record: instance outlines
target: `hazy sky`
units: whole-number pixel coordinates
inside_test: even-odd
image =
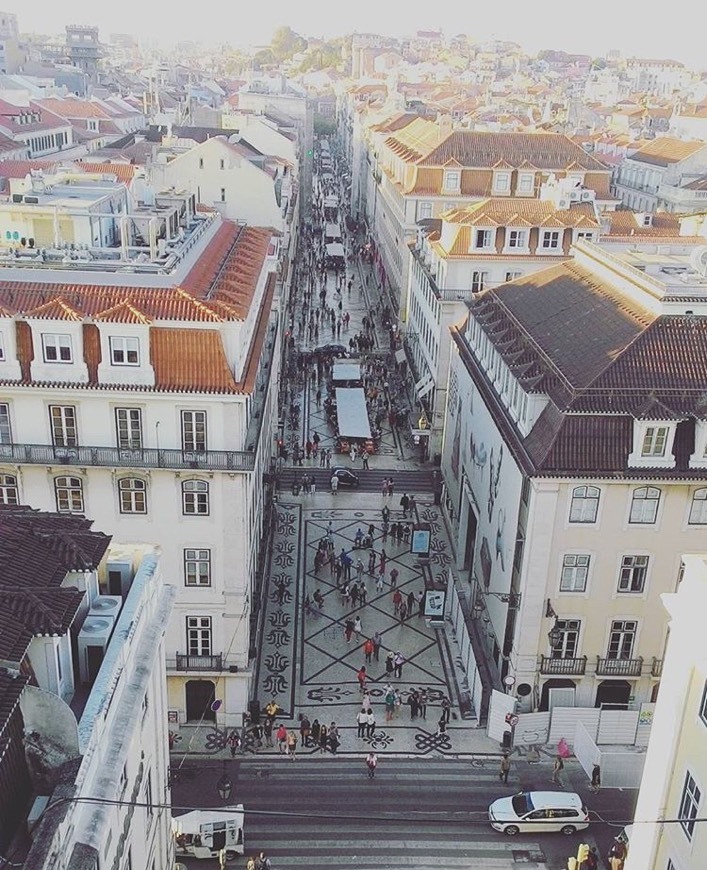
[[[555,48],[598,55],[617,47],[624,56],[669,57],[707,69],[707,55],[704,44],[707,15],[705,0],[672,0],[668,3],[654,4],[632,0],[594,0],[584,3],[561,0],[502,0],[498,2],[434,3],[429,0],[346,0],[269,0],[264,4],[243,3],[238,0],[178,0],[170,3],[139,0],[120,0],[98,3],[93,0],[33,0],[0,0],[0,9],[17,14],[21,31],[62,32],[66,23],[97,24],[106,43],[111,32],[133,32],[143,40],[168,43],[187,38],[212,43],[227,41],[238,46],[267,43],[275,27],[285,23],[303,35],[328,37],[357,31],[399,36],[412,35],[417,29],[441,29],[448,34],[465,33],[474,38],[494,37],[515,40],[528,49]]]

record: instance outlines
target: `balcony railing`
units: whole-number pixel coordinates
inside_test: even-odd
[[[181,671],[222,671],[222,654],[214,655],[196,655],[182,654],[176,653],[176,670]]]
[[[663,659],[653,657],[652,662],[651,671],[651,675],[658,678],[662,676],[663,663]]]
[[[581,676],[585,674],[587,661],[587,657],[563,658],[554,658],[545,656],[541,656],[540,663],[540,674],[558,675]]]
[[[596,671],[597,675],[604,676],[640,677],[642,673],[643,662],[643,658],[620,659],[610,658],[602,658],[598,656]]]
[[[61,447],[27,444],[0,444],[0,461],[42,465],[51,464],[82,466],[103,466],[217,470],[246,472],[254,470],[254,453],[246,451],[189,451],[147,448],[139,449],[123,449],[108,447]]]

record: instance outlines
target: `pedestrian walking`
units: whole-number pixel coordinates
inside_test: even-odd
[[[564,785],[561,781],[560,776],[561,773],[564,768],[564,762],[561,756],[558,754],[555,758],[553,766],[553,770],[551,780],[555,784],[564,787]]]
[[[356,719],[357,723],[357,736],[362,739],[366,734],[368,718],[367,710],[364,708],[362,708],[357,715]]]
[[[402,603],[402,595],[400,590],[396,588],[393,593],[392,597],[394,608],[394,615],[398,615],[400,611],[400,607]]]
[[[384,576],[379,574],[376,579],[376,589],[379,593],[383,591],[384,581]]]
[[[231,758],[235,757],[236,753],[239,749],[241,744],[241,740],[239,734],[234,729],[229,735],[227,739],[227,743],[230,749]]]
[[[363,649],[366,663],[370,663],[371,661],[374,650],[374,646],[373,642],[371,638],[367,638],[363,645]]]
[[[414,591],[409,591],[407,598],[407,611],[408,615],[411,615],[417,603]]]
[[[375,776],[375,773],[377,765],[377,757],[374,752],[370,752],[366,758],[366,764],[368,772],[368,778],[372,780]]]
[[[401,678],[403,666],[405,662],[405,658],[399,650],[395,652],[394,661],[394,673],[396,678]]]
[[[284,724],[281,724],[278,729],[276,735],[278,746],[279,751],[281,754],[285,754],[287,750],[288,738],[288,733],[286,728]]]
[[[396,589],[397,580],[399,576],[399,572],[397,568],[394,567],[390,573],[390,583],[391,589]]]
[[[426,719],[426,712],[428,701],[428,694],[426,688],[420,688],[418,695],[419,703],[419,710],[421,718]]]
[[[369,456],[368,451],[364,449],[362,456],[362,464],[363,470],[369,470]]]
[[[360,691],[364,692],[367,675],[366,668],[364,664],[357,673],[357,677]]]
[[[348,618],[345,622],[344,631],[344,635],[347,643],[350,643],[355,627],[354,619]]]
[[[626,848],[623,842],[617,838],[616,838],[609,851],[608,856],[608,862],[611,870],[622,870],[627,852]]]
[[[374,736],[375,731],[376,723],[375,715],[373,709],[369,706],[367,710],[366,736],[370,738]]]
[[[409,504],[409,499],[406,493],[403,493],[400,499],[400,505],[402,508],[403,513],[403,517],[406,518],[407,516],[407,512]]]
[[[294,761],[296,756],[297,744],[297,734],[293,731],[288,732],[287,743],[288,754],[291,760]]]
[[[373,656],[376,661],[380,661],[379,660],[380,651],[382,643],[382,638],[379,632],[377,630],[372,638],[373,652]]]
[[[446,695],[441,702],[442,716],[447,724],[449,723],[451,714],[451,704],[449,699]]]
[[[354,622],[354,631],[356,634],[358,639],[360,639],[362,632],[362,623],[360,617],[356,615]]]
[[[595,794],[599,793],[601,786],[601,773],[599,764],[594,764],[592,770],[590,789]]]
[[[386,674],[390,676],[394,673],[394,652],[390,651],[387,655],[385,665]]]
[[[264,734],[266,747],[273,748],[273,719],[267,716],[263,725],[263,732]]]
[[[447,731],[447,719],[446,721],[442,715],[438,722],[438,729],[436,735],[442,737],[446,735]]]
[[[367,588],[363,579],[361,580],[358,587],[359,595],[359,599],[362,606],[366,604],[367,598]]]
[[[392,721],[395,711],[396,694],[393,688],[390,686],[384,697],[386,714],[386,721]]]
[[[270,859],[266,857],[265,853],[261,851],[255,861],[255,870],[271,870],[272,867]]]
[[[338,477],[336,475],[332,475],[330,482],[331,493],[335,495],[337,494],[339,483]]]
[[[328,731],[327,727],[322,723],[320,727],[320,731],[319,744],[320,752],[325,752],[327,747],[328,741]]]
[[[302,717],[300,721],[300,732],[301,744],[303,748],[307,747],[309,744],[309,740],[311,729],[311,724],[308,718],[305,713]]]
[[[508,753],[504,753],[500,763],[499,776],[499,780],[505,784],[507,784],[509,771],[510,771],[511,763]]]
[[[385,574],[387,560],[387,557],[385,549],[382,549],[380,556],[379,565],[379,574],[383,577]]]

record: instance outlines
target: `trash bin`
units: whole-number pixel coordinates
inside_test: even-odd
[[[501,746],[502,750],[506,751],[512,749],[512,732],[509,730],[507,730],[503,733]]]
[[[299,494],[300,490],[300,486],[295,480],[292,485],[292,494],[296,496],[297,495]]]

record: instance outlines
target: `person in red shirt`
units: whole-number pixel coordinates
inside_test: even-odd
[[[359,686],[362,693],[364,691],[367,674],[365,666],[362,666],[358,672],[357,677],[359,684]]]

